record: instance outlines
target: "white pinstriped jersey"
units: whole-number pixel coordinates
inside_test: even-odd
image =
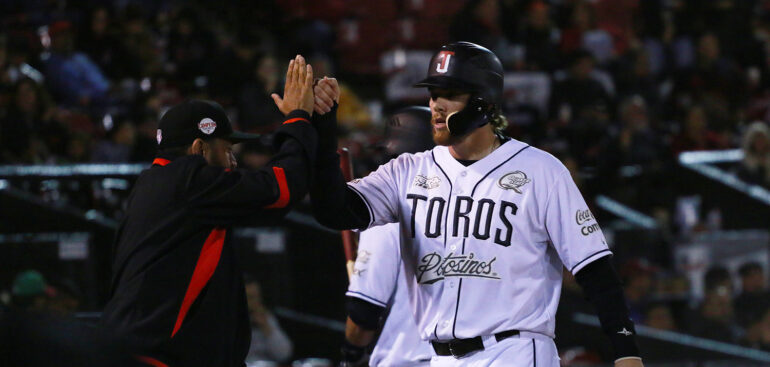
[[[406,289],[406,280],[402,266],[399,241],[399,230],[397,222],[374,227],[361,232],[357,258],[346,295],[359,298],[376,305],[389,308],[389,312],[368,364],[374,367],[386,366],[391,367],[427,366],[433,354],[432,350],[428,342],[421,340],[412,314]]]
[[[422,339],[441,340],[489,335],[512,329],[536,332],[553,337],[556,311],[561,290],[562,264],[574,274],[592,261],[610,254],[604,236],[566,168],[551,154],[511,139],[482,159],[466,167],[452,157],[447,147],[441,146],[422,153],[401,155],[364,178],[347,183],[365,200],[372,219],[370,227],[399,221],[402,256],[412,310]]]

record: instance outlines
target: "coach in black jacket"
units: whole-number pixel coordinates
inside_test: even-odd
[[[231,149],[233,144],[256,137],[234,131],[223,109],[213,102],[192,100],[171,108],[161,119],[158,132],[159,153],[152,166],[140,175],[129,198],[127,214],[118,231],[114,254],[111,298],[103,312],[103,323],[138,346],[138,359],[152,366],[242,366],[249,347],[250,331],[242,275],[236,263],[233,249],[228,244],[228,227],[237,223],[262,223],[279,219],[285,215],[293,203],[303,198],[307,191],[317,143],[316,132],[309,121],[313,109],[312,70],[300,55],[289,64],[284,98],[273,96],[279,108],[288,117],[273,137],[277,153],[269,164],[258,170],[238,170]]]

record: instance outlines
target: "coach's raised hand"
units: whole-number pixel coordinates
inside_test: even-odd
[[[279,109],[284,115],[288,115],[292,111],[298,109],[303,110],[312,115],[314,107],[313,80],[313,71],[311,65],[306,64],[305,58],[298,54],[295,59],[291,60],[287,69],[283,98],[274,92],[271,96]]]

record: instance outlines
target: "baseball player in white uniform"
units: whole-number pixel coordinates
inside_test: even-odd
[[[434,351],[431,366],[560,366],[554,340],[555,315],[561,290],[562,266],[572,272],[597,311],[603,330],[615,349],[615,367],[638,367],[642,364],[619,278],[609,260],[611,253],[599,227],[565,166],[550,154],[500,134],[506,123],[500,112],[503,84],[503,69],[497,57],[487,49],[466,41],[443,46],[432,58],[427,77],[415,86],[429,88],[435,148],[427,152],[401,155],[364,178],[345,184],[340,171],[334,138],[327,133],[320,137],[316,176],[310,192],[315,216],[322,224],[337,229],[373,227],[398,222],[410,306],[422,339],[430,341]],[[313,115],[320,131],[334,131],[323,126],[335,123],[333,80],[318,84],[314,94],[321,113]],[[355,323],[378,317],[377,308],[349,307],[348,315]]]
[[[378,367],[395,366],[401,367],[428,366],[433,354],[430,344],[421,339],[412,314],[406,289],[406,277],[402,267],[399,228],[397,223],[390,224],[370,228],[360,233],[358,255],[351,275],[349,288],[346,294],[349,303],[367,302],[376,307],[387,308],[387,317],[368,361],[368,366]],[[402,109],[393,114],[386,129],[382,147],[387,157],[395,157],[406,152],[416,152],[428,150],[434,146],[430,124],[431,113],[427,107],[414,106]],[[353,336],[372,332],[379,324],[359,325],[349,320],[347,327],[346,343],[343,349],[343,366],[366,365],[366,355],[360,353],[360,348],[348,347],[359,341]],[[364,320],[373,322],[378,320]]]

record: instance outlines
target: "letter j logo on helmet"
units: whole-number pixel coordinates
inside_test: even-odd
[[[454,55],[454,52],[450,51],[441,51],[438,55],[437,59],[439,62],[436,66],[436,71],[439,73],[446,73],[448,70],[450,60],[452,55]]]

